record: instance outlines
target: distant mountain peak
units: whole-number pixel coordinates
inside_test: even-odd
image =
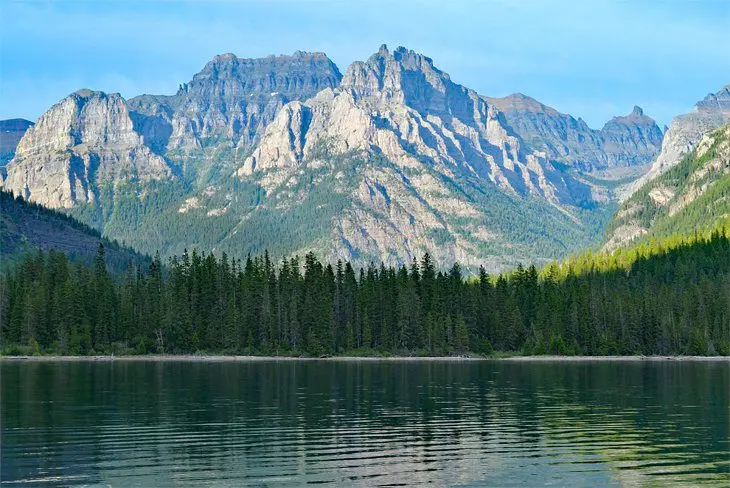
[[[77,90],[70,95],[75,96],[82,98],[90,98],[94,97],[103,96],[107,94],[102,91],[94,90],[86,88],[81,89]]]
[[[667,128],[665,127],[661,150],[654,161],[649,171],[624,189],[622,193],[622,198],[627,198],[643,185],[655,178],[680,162],[685,154],[689,153],[700,140],[705,133],[730,122],[730,85],[726,85],[715,93],[711,93],[696,103],[692,111],[675,117]]]
[[[220,54],[213,57],[193,79],[206,79],[212,76],[233,76],[243,78],[250,78],[260,74],[265,75],[271,73],[285,75],[287,71],[298,70],[305,70],[310,67],[323,66],[341,76],[337,67],[324,52],[310,52],[298,50],[291,55],[283,54],[277,55],[271,54],[267,56],[258,58],[244,58],[231,53]],[[302,64],[303,61],[308,61],[313,65]]]
[[[236,59],[238,59],[236,55],[232,53],[222,53],[224,54],[220,54],[213,57],[212,62],[223,62],[232,61]]]
[[[0,131],[13,130],[25,130],[34,124],[32,121],[21,118],[10,119],[0,120]]]
[[[702,100],[697,102],[695,106],[695,111],[718,111],[716,110],[726,111],[730,110],[730,85],[726,85],[715,93],[710,93]]]
[[[454,96],[459,92],[465,93],[469,90],[452,82],[449,75],[435,67],[431,58],[401,46],[390,52],[387,47],[381,46],[380,50],[369,57],[365,62],[357,61],[349,66],[342,79],[341,88],[348,90],[357,98],[373,96],[397,99],[417,110],[431,113],[449,111],[446,98]]]
[[[631,125],[641,125],[651,129],[651,131],[656,133],[657,131],[662,132],[656,123],[654,119],[646,115],[641,107],[635,105],[630,113],[624,116],[618,116],[614,117],[604,125],[604,130],[609,127],[613,126],[614,124]]]
[[[14,119],[0,120],[0,181],[2,178],[2,169],[6,163],[12,159],[15,153],[16,148],[19,142],[27,130],[35,124],[31,121],[19,117]]]
[[[539,112],[558,114],[558,112],[554,109],[545,105],[537,100],[529,96],[519,92],[500,98],[482,97],[491,105],[504,112],[509,111],[516,111],[516,110],[534,113]]]

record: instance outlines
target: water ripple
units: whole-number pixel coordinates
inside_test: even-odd
[[[356,368],[346,363],[288,363],[214,364],[136,364],[82,366],[72,363],[37,365],[0,363],[2,402],[2,484],[28,486],[261,486],[316,484],[368,486],[443,485],[483,486],[618,486],[623,485],[730,486],[728,391],[717,387],[730,378],[728,364],[652,364],[637,372],[632,364],[593,365],[511,365],[503,363],[361,363]],[[697,398],[713,398],[706,405]]]

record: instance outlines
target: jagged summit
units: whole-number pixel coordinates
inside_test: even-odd
[[[193,77],[192,81],[185,85],[185,93],[221,88],[252,92],[266,92],[277,91],[282,94],[296,96],[303,90],[317,91],[325,85],[330,87],[338,85],[342,75],[336,65],[323,53],[313,53],[297,51],[291,55],[272,55],[262,58],[242,58],[230,53],[216,56],[204,66],[202,70]],[[223,87],[209,85],[221,80],[231,82]]]
[[[587,171],[604,169],[613,167],[641,165],[649,163],[659,151],[663,134],[653,119],[645,115],[640,107],[636,106],[630,114],[613,118],[600,130],[591,129],[581,117],[575,118],[568,114],[564,114],[522,93],[516,93],[500,98],[482,97],[491,105],[499,109],[509,127],[513,131],[534,148],[545,152],[550,159],[557,160]]]
[[[350,91],[356,99],[371,98],[383,101],[391,101],[404,104],[420,112],[443,116],[447,114],[463,120],[473,119],[475,109],[487,112],[488,108],[479,97],[477,93],[453,82],[449,75],[436,67],[431,58],[401,46],[390,52],[384,44],[380,50],[372,55],[364,62],[354,62],[348,67],[340,85],[342,89]]]
[[[7,167],[7,177],[4,182],[4,187],[50,208],[70,208],[77,204],[97,204],[105,185],[131,181],[149,182],[171,178],[173,171],[163,157],[153,153],[142,137],[136,130],[125,100],[117,93],[107,94],[103,92],[84,89],[74,92],[53,106],[39,118],[36,124],[29,128],[17,146],[14,158]]]
[[[730,85],[726,85],[715,93],[710,93],[702,100],[697,102],[695,106],[695,110],[700,111],[723,111],[730,110]]]
[[[623,189],[621,197],[626,198],[650,181],[679,163],[684,155],[688,154],[701,139],[706,132],[726,124],[730,123],[730,85],[726,85],[715,93],[711,93],[696,103],[692,111],[675,117],[670,124],[669,128],[665,130],[661,149],[648,172],[643,176]]]
[[[630,113],[626,115],[614,117],[604,125],[604,130],[614,124],[643,125],[652,132],[651,136],[654,138],[659,137],[658,143],[661,144],[661,137],[657,136],[656,132],[661,130],[655,122],[654,119],[646,115],[641,107],[635,105]]]
[[[86,88],[82,88],[73,92],[71,95],[75,95],[82,98],[88,98],[96,96],[101,96],[105,95],[105,92]]]
[[[281,107],[289,101],[309,99],[323,89],[338,87],[342,76],[338,68],[324,53],[297,51],[291,55],[272,55],[262,58],[242,58],[230,53],[216,56],[172,97],[163,97],[146,95],[130,100],[130,106],[135,113],[135,123],[148,141],[161,152],[176,150],[186,154],[197,151],[205,151],[207,147],[225,147],[245,151],[253,145]]]

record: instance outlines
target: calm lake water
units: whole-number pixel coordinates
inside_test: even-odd
[[[3,485],[197,486],[297,485],[321,483],[367,486],[419,485],[446,486],[729,486],[730,480],[730,362],[570,362],[318,361],[190,362],[1,362],[1,463]]]

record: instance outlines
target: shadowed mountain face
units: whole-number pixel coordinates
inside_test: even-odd
[[[150,258],[105,239],[95,230],[60,212],[48,209],[36,204],[29,203],[4,191],[0,191],[0,256],[0,268],[4,268],[26,252],[32,252],[38,249],[63,251],[71,260],[91,264],[97,254],[100,242],[104,245],[106,265],[119,274],[132,265],[145,270],[151,262]]]
[[[637,107],[631,115],[615,118],[599,131],[526,97],[488,98],[452,81],[430,58],[401,47],[392,52],[384,45],[366,61],[353,63],[343,75],[323,53],[301,53],[247,60],[228,54],[217,56],[172,96],[144,95],[126,100],[117,94],[80,90],[53,106],[23,138],[6,170],[4,187],[44,205],[66,210],[111,237],[123,239],[146,252],[180,253],[187,246],[239,255],[267,248],[277,257],[313,250],[330,259],[403,263],[429,250],[444,267],[456,261],[499,269],[521,262],[543,262],[594,243],[610,210],[608,190],[582,177],[582,171],[647,163],[658,150],[662,132]]]
[[[3,166],[13,158],[17,145],[25,133],[33,124],[32,122],[24,119],[10,119],[6,120],[0,120],[0,167]]]

